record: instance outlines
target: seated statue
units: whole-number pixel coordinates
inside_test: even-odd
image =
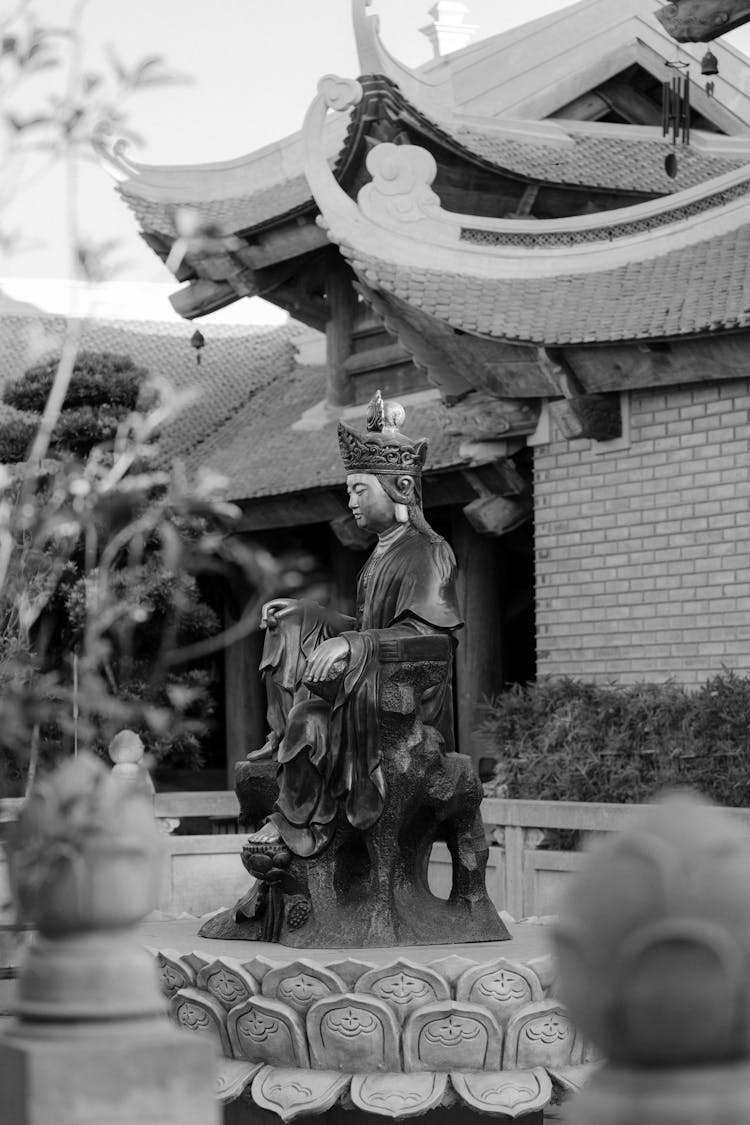
[[[457,605],[455,557],[447,543],[429,527],[422,512],[420,479],[426,452],[426,442],[413,442],[397,430],[405,415],[399,403],[383,402],[379,391],[369,406],[365,437],[339,423],[339,445],[346,470],[349,507],[358,526],[376,533],[379,540],[358,578],[355,620],[304,601],[277,599],[264,605],[261,624],[267,630],[261,667],[266,677],[271,735],[262,751],[249,755],[250,760],[277,753],[279,796],[270,823],[292,853],[306,858],[317,854],[328,845],[335,830],[337,809],[342,804],[349,824],[363,831],[373,826],[382,814],[386,793],[378,734],[377,691],[380,645],[384,640],[439,633],[451,635],[462,625]],[[450,674],[422,698],[420,718],[441,733],[446,751],[453,750],[452,684]],[[331,704],[316,692],[333,676],[337,681]],[[271,825],[266,825],[260,838],[271,839]]]
[[[430,944],[450,934],[457,941],[501,940],[509,936],[487,895],[484,876],[488,852],[480,811],[483,790],[469,757],[454,752],[452,668],[455,634],[462,624],[457,604],[455,559],[449,545],[427,525],[421,507],[421,478],[427,443],[412,441],[398,430],[405,415],[401,405],[382,401],[379,391],[369,406],[364,436],[339,424],[339,443],[346,471],[349,507],[359,527],[375,532],[378,542],[358,577],[355,619],[302,600],[276,599],[263,606],[262,623],[266,631],[261,667],[267,684],[270,736],[264,747],[236,768],[242,822],[264,824],[249,836],[242,853],[243,866],[257,880],[234,908],[208,920],[200,931],[203,937],[250,938],[306,947]],[[444,840],[452,859],[452,889],[448,901],[434,896],[428,885],[428,868],[432,845]]]

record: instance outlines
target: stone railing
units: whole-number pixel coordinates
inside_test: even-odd
[[[487,886],[493,902],[517,919],[556,913],[559,897],[569,875],[579,869],[583,860],[579,852],[553,850],[544,845],[551,830],[577,830],[590,839],[623,828],[640,806],[485,798],[481,809],[488,838],[493,842],[487,869]],[[159,793],[154,796],[155,815],[162,821],[166,832],[167,865],[160,908],[169,913],[187,912],[198,915],[231,903],[246,889],[247,877],[240,861],[243,836],[237,823],[238,804],[234,791]],[[447,896],[450,890],[451,864],[446,847],[436,843],[430,861],[430,884],[435,894]],[[212,832],[198,835],[175,835],[176,821],[203,816],[211,822]],[[19,799],[0,801],[0,821],[14,819],[23,802]],[[740,809],[729,812],[750,831],[750,810]],[[0,901],[2,897],[2,876],[0,872]]]

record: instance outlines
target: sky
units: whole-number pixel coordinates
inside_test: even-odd
[[[149,164],[192,164],[233,159],[298,130],[321,75],[331,72],[354,77],[358,72],[349,0],[200,0],[86,0],[83,25],[86,62],[98,67],[106,44],[113,44],[124,62],[133,63],[145,54],[163,54],[172,69],[192,77],[191,83],[140,93],[128,106],[128,122],[143,138],[143,146],[129,149],[130,159]],[[0,285],[10,293],[14,278],[19,299],[34,300],[34,292],[51,294],[71,271],[61,223],[62,182],[54,171],[31,185],[13,205],[10,218],[24,233],[25,245],[0,258]],[[159,260],[140,240],[134,220],[114,189],[114,183],[99,165],[93,164],[81,172],[79,202],[83,225],[94,238],[116,238],[117,277],[123,310],[127,305],[126,291],[142,286],[139,302],[158,300],[176,284]],[[380,16],[381,38],[394,56],[411,67],[430,60],[433,51],[419,29],[429,22],[430,0],[372,0],[371,11]],[[527,0],[520,6],[508,0],[469,0],[466,22],[480,27],[476,38],[483,38],[568,6],[558,0]],[[59,24],[74,0],[35,0],[42,15]],[[230,316],[244,318],[270,308],[263,302],[237,301]],[[729,39],[744,50],[750,49],[750,30],[746,27]],[[0,14],[12,6],[11,0],[0,0]],[[47,279],[46,286],[35,285],[30,279]]]

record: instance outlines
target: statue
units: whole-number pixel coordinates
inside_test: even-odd
[[[483,888],[487,849],[479,813],[481,788],[468,758],[454,753],[452,694],[452,656],[461,622],[455,589],[456,563],[449,545],[426,523],[421,506],[421,475],[426,455],[426,441],[413,441],[400,432],[405,410],[377,393],[369,405],[365,436],[339,423],[339,446],[346,471],[349,507],[358,526],[376,533],[378,542],[358,578],[355,619],[306,602],[280,598],[266,604],[261,615],[266,635],[261,666],[268,690],[270,739],[238,767],[237,788],[243,806],[243,785],[254,791],[257,812],[258,779],[275,766],[278,794],[264,824],[250,836],[242,856],[248,871],[261,881],[236,908],[236,923],[259,922],[261,938],[306,944],[336,934],[338,944],[390,944],[400,940],[424,943],[438,939],[438,923],[405,922],[408,894],[401,905],[402,926],[393,919],[394,879],[413,889],[415,879],[425,895],[425,912],[432,918],[437,901],[425,885],[431,843],[443,834],[454,855],[454,906],[466,914],[468,941],[508,936]],[[370,894],[374,908],[384,896],[390,904],[375,923],[363,914],[362,901]],[[211,919],[202,936],[234,936]],[[474,936],[477,911],[482,915],[482,938]]]
[[[401,405],[383,402],[379,391],[369,407],[366,438],[339,423],[339,440],[347,477],[349,507],[358,526],[376,533],[379,541],[358,579],[356,620],[304,602],[280,598],[265,605],[261,623],[267,630],[261,669],[266,675],[272,733],[261,755],[274,748],[279,762],[279,800],[270,820],[294,855],[311,856],[326,848],[334,831],[337,802],[344,802],[346,819],[355,828],[367,830],[380,818],[386,796],[377,726],[377,688],[380,642],[439,633],[451,637],[461,625],[455,590],[456,561],[448,544],[429,527],[422,514],[420,478],[426,452],[426,442],[413,443],[396,429],[405,416]],[[422,702],[422,719],[440,731],[447,751],[453,750],[453,722],[450,674]],[[331,706],[316,693],[319,685],[333,678],[338,683]]]

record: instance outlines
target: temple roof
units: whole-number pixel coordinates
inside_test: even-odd
[[[655,14],[667,0],[582,0],[431,61],[414,70],[395,59],[381,40],[377,15],[371,14],[370,0],[352,0],[361,73],[381,73],[399,86],[407,100],[424,113],[444,120],[514,118],[538,120],[558,113],[580,96],[623,71],[634,61],[662,79],[664,59],[674,59],[677,47]],[[747,59],[724,41],[715,41],[711,47],[720,64],[712,103],[699,86],[693,90],[693,105],[728,133],[750,133],[750,97],[745,76]],[[679,47],[680,58],[693,64],[698,72],[705,46],[686,42]],[[382,10],[386,0],[378,0]]]
[[[709,135],[695,136],[674,178],[667,175],[663,161],[671,145],[656,128],[571,121],[487,122],[454,122],[431,119],[411,112],[410,123],[417,124],[426,137],[438,135],[451,142],[469,163],[480,161],[493,170],[552,184],[567,184],[629,192],[666,195],[730,170],[750,159],[750,140]],[[176,210],[181,207],[196,209],[204,219],[218,223],[226,232],[247,233],[301,209],[317,210],[303,171],[303,154],[298,135],[289,139],[284,164],[265,163],[264,150],[230,164],[166,169],[129,164],[130,175],[117,188],[145,231],[156,231],[171,240],[177,235]],[[337,129],[326,127],[325,139],[329,162],[341,180],[360,135],[340,121]],[[410,111],[402,96],[381,80],[380,85],[406,113]],[[265,176],[276,173],[277,178],[264,184]]]
[[[600,213],[550,220],[488,219],[446,211],[432,188],[436,169],[430,153],[418,146],[379,145],[372,149],[366,164],[373,179],[359,191],[356,203],[343,193],[316,156],[316,121],[324,119],[328,95],[325,85],[308,117],[308,164],[306,170],[330,238],[338,244],[368,291],[385,299],[396,328],[407,323],[409,309],[469,335],[548,346],[687,336],[750,324],[750,165],[662,198]],[[354,102],[360,96],[357,82],[351,82],[350,95]],[[422,321],[419,332],[427,339],[431,331]],[[342,104],[339,79],[336,105]]]

